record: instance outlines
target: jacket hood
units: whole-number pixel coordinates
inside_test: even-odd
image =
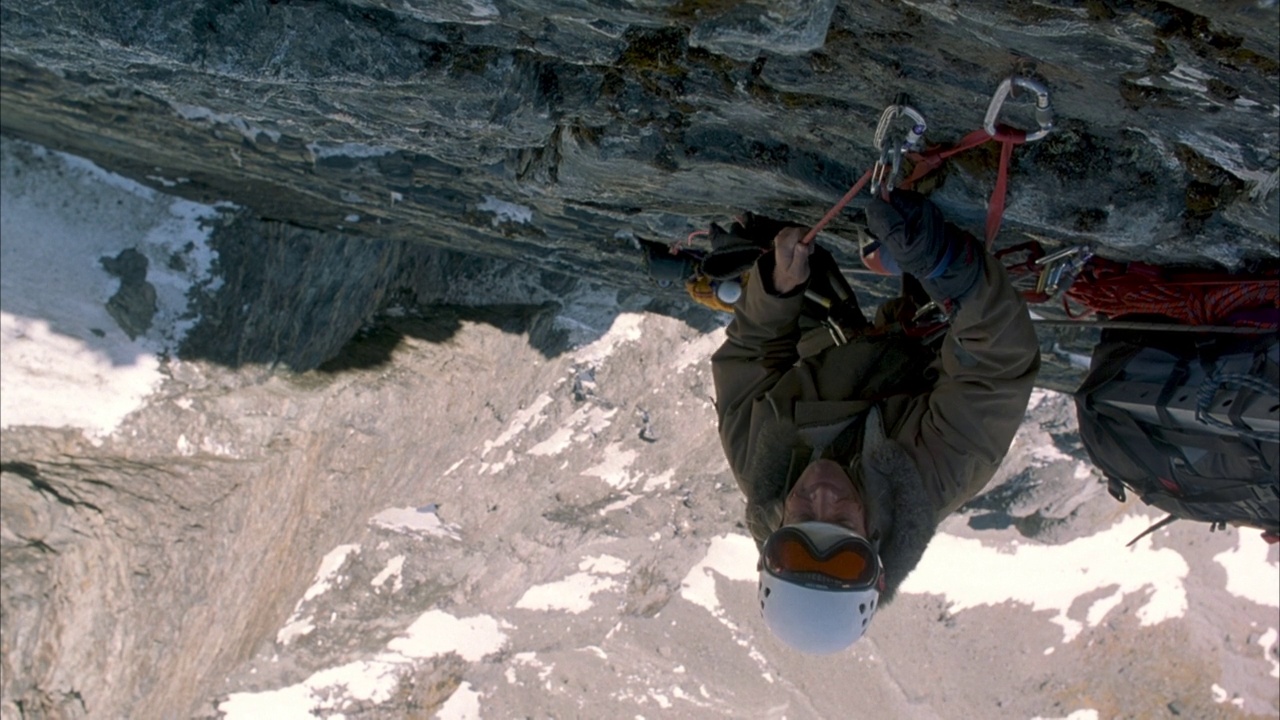
[[[880,601],[882,605],[893,600],[897,589],[911,571],[917,566],[936,530],[936,512],[925,490],[922,476],[899,443],[885,436],[879,413],[873,409],[865,425],[860,461],[864,499],[868,507],[869,531],[880,543],[880,556],[886,580]]]

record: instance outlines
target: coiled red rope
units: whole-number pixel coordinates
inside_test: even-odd
[[[1246,310],[1280,310],[1280,270],[1265,271],[1246,275],[1173,270],[1139,262],[1122,263],[1095,257],[1082,270],[1064,296],[1064,306],[1074,318],[1094,313],[1111,318],[1139,314],[1163,315],[1187,325],[1211,325],[1231,320],[1230,324],[1257,327],[1275,327],[1275,318],[1238,316]],[[1068,303],[1073,303],[1086,309],[1084,314],[1073,314]]]

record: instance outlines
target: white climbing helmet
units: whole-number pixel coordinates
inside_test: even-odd
[[[797,651],[812,654],[829,654],[848,648],[864,634],[877,607],[883,576],[880,560],[872,545],[864,538],[846,527],[824,522],[805,522],[784,526],[771,534],[764,544],[759,565],[759,596],[764,622],[777,639]]]

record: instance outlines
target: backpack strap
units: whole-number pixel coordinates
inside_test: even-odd
[[[1168,404],[1178,390],[1183,386],[1190,374],[1191,358],[1183,356],[1179,358],[1173,369],[1169,374],[1157,398],[1155,405],[1155,410],[1162,424],[1166,426],[1175,426],[1176,424],[1168,410]],[[1206,363],[1202,354],[1201,362]]]

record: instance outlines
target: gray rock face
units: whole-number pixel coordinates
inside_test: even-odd
[[[481,2],[295,4],[179,2],[104,8],[89,2],[6,3],[3,7],[4,130],[95,159],[135,177],[187,178],[175,189],[191,197],[233,200],[273,220],[382,238],[406,239],[595,276],[615,285],[640,285],[643,272],[630,237],[672,240],[743,207],[811,223],[874,161],[871,134],[882,108],[903,92],[929,118],[929,140],[945,145],[978,126],[999,80],[1016,73],[1039,77],[1051,88],[1058,129],[1046,139],[1015,150],[1004,240],[1030,235],[1058,242],[1092,241],[1114,256],[1238,262],[1277,255],[1277,48],[1275,3],[1092,2],[1085,5],[913,2],[879,4],[617,3],[607,8],[573,2]],[[950,164],[933,194],[954,219],[977,230],[994,178],[995,148],[988,146]],[[856,211],[833,224],[826,244],[850,261]],[[1024,128],[1032,122],[1025,103],[1011,101],[1003,118]]]

